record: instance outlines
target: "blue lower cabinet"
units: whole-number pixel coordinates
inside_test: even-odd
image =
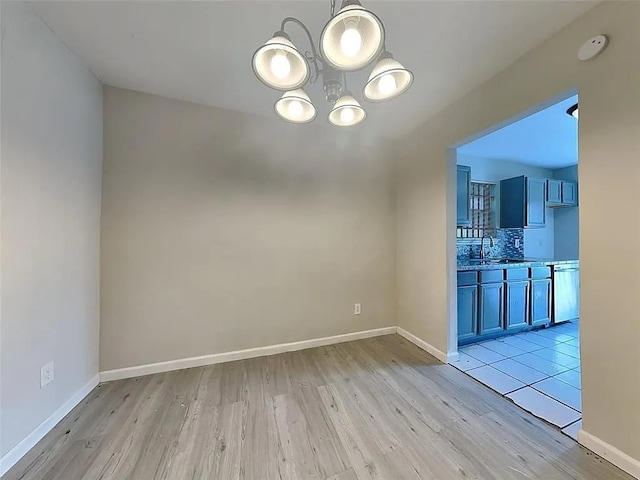
[[[498,332],[504,329],[504,283],[491,283],[489,284],[481,284],[479,287],[479,305],[478,334],[483,335]]]
[[[521,329],[529,325],[529,294],[530,282],[527,280],[511,281],[506,283],[505,303],[506,307],[505,319],[506,321],[506,329]]]
[[[552,293],[554,288],[561,288],[562,278],[569,285],[573,285],[577,282],[566,273],[577,272],[577,266],[555,267],[564,277],[557,274],[551,279],[551,265],[542,265],[528,267],[517,267],[502,269],[484,269],[472,271],[459,271],[457,275],[458,343],[462,345],[495,338],[551,323],[553,310]],[[556,306],[556,316],[560,310],[565,318],[577,317],[578,313],[569,309],[573,306],[561,304]],[[578,301],[572,301],[576,306]]]
[[[457,315],[458,321],[458,340],[466,340],[477,336],[477,322],[478,308],[477,301],[478,289],[477,285],[471,285],[467,286],[459,286],[457,289],[457,305],[458,311]]]
[[[550,277],[545,279],[531,280],[531,325],[534,326],[546,324],[550,323],[551,319],[551,291],[552,285]]]

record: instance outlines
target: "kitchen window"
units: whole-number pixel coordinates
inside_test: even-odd
[[[486,234],[495,235],[496,231],[496,201],[495,197],[496,185],[492,183],[475,182],[472,180],[470,194],[470,215],[471,225],[468,227],[457,227],[457,239],[480,239]]]

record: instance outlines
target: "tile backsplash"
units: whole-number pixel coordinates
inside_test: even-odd
[[[495,238],[494,236],[495,244],[494,248],[489,246],[489,240],[485,238],[485,248],[489,257],[498,258],[524,258],[524,229],[498,229]],[[462,259],[469,258],[480,258],[480,240],[469,241],[465,240],[458,240],[457,245],[457,257]],[[519,239],[519,247],[515,246],[515,239]]]

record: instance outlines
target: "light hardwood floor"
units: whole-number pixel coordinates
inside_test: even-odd
[[[443,480],[462,479],[558,479],[603,480],[632,479],[621,471],[459,371],[438,361],[397,335],[376,338],[267,357],[118,381],[100,385],[4,477],[8,480],[61,480],[244,479],[261,480],[284,479],[378,480],[425,479]]]

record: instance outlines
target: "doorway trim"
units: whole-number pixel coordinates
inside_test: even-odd
[[[450,145],[447,150],[447,230],[446,234],[447,270],[448,330],[447,353],[448,364],[457,361],[459,357],[458,349],[457,314],[457,252],[456,229],[457,218],[456,213],[456,180],[457,152],[458,148],[471,142],[519,121],[567,99],[579,94],[577,87],[572,88],[554,96],[545,101],[489,127]]]

